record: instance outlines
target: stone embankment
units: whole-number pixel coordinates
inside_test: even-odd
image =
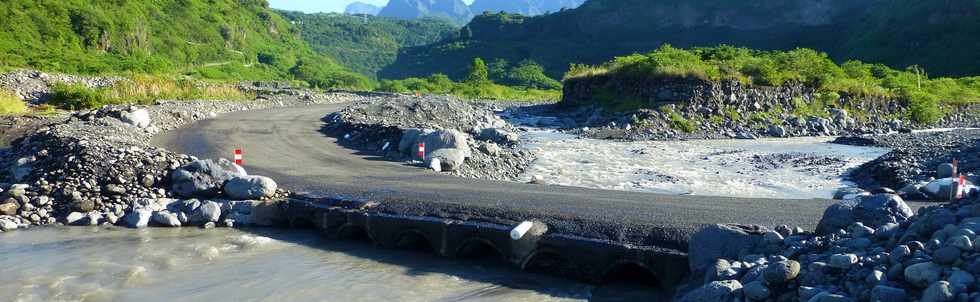
[[[264,177],[247,175],[244,170],[224,159],[204,160],[152,147],[150,141],[154,134],[231,111],[322,103],[350,102],[365,99],[363,95],[348,93],[334,93],[326,94],[295,90],[284,93],[261,94],[257,100],[248,102],[177,101],[161,101],[151,107],[108,106],[94,110],[74,112],[67,117],[53,118],[46,124],[42,123],[25,136],[13,141],[10,148],[0,153],[0,211],[0,226],[5,231],[37,225],[57,223],[90,225],[115,224],[142,227],[148,224],[166,226],[194,225],[215,226],[267,225],[277,222],[278,202],[289,193],[278,188],[273,180]]]
[[[52,73],[47,73],[31,70],[19,70],[17,71],[0,74],[0,89],[12,92],[28,103],[33,104],[40,104],[50,99],[53,93],[53,86],[58,83],[75,84],[81,85],[92,88],[102,88],[111,86],[124,78],[120,77],[84,76]]]
[[[792,84],[776,87],[749,86],[733,81],[719,82],[680,78],[655,79],[642,83],[622,83],[600,76],[594,78],[569,80],[565,84],[562,101],[556,105],[562,122],[559,128],[581,128],[580,133],[587,137],[638,140],[659,140],[705,138],[736,138],[749,139],[761,137],[831,136],[855,134],[881,134],[895,131],[906,132],[910,129],[928,127],[971,127],[980,124],[980,117],[975,109],[959,108],[934,125],[915,125],[905,118],[907,109],[898,102],[883,98],[856,97],[818,92],[803,85]],[[616,98],[603,96],[614,90]]]
[[[427,96],[420,97],[401,95],[388,95],[381,101],[375,100],[358,103],[325,118],[324,132],[341,138],[344,143],[356,148],[381,155],[391,160],[420,162],[426,167],[460,176],[485,179],[516,180],[533,159],[532,154],[522,146],[518,130],[496,115],[501,109],[494,104],[464,102],[451,97]],[[424,144],[425,158],[419,157],[418,146]]]
[[[769,230],[760,227],[712,226],[694,235],[690,241],[689,263],[694,274],[687,289],[680,292],[679,301],[931,301],[980,301],[979,283],[980,269],[980,199],[974,198],[923,208],[915,214],[898,195],[882,193],[844,200],[827,209],[815,232],[809,232],[784,226]]]

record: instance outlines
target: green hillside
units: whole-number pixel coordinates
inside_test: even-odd
[[[826,52],[838,63],[853,59],[884,64],[899,69],[915,64],[935,75],[980,75],[980,40],[973,38],[980,35],[980,1],[970,0],[840,0],[818,1],[794,0],[782,1],[671,0],[590,0],[578,8],[547,15],[531,17],[509,14],[484,14],[475,18],[453,39],[431,45],[404,49],[396,62],[380,73],[383,78],[398,78],[444,73],[455,79],[464,76],[468,62],[477,56],[491,61],[499,58],[515,63],[529,58],[542,65],[550,76],[559,77],[571,63],[599,64],[613,57],[651,51],[664,44],[671,44],[677,47],[711,47],[724,44],[763,50],[788,50],[804,47]]]
[[[450,22],[440,19],[401,20],[392,18],[360,15],[356,16],[332,13],[306,14],[299,12],[286,12],[280,13],[288,20],[293,21],[303,39],[309,43],[315,51],[332,57],[342,64],[364,75],[375,77],[378,71],[395,61],[398,51],[404,47],[420,46],[437,42],[456,32],[459,28]]]
[[[293,27],[262,0],[164,0],[146,1],[124,0],[5,0],[0,5],[0,56],[0,67],[5,68],[34,68],[47,71],[89,74],[163,74],[188,75],[204,79],[227,80],[300,80],[319,87],[367,87],[371,85],[369,80],[337,64],[327,56],[315,53],[299,36]]]

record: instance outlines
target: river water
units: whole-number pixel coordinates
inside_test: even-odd
[[[770,138],[754,140],[727,140],[649,141],[626,142],[580,138],[551,130],[533,129],[524,138],[537,158],[524,176],[528,181],[533,176],[542,176],[547,183],[552,184],[607,189],[673,194],[716,196],[782,198],[796,199],[831,198],[836,189],[854,185],[842,179],[848,170],[879,157],[889,151],[884,148],[851,146],[828,143],[833,137]]]
[[[619,291],[517,270],[499,262],[454,261],[423,252],[379,249],[365,242],[325,240],[313,231],[286,229],[237,230],[233,229],[157,228],[136,230],[111,227],[43,227],[0,234],[0,297],[2,301],[375,301],[602,301],[630,300],[657,295],[650,290]]]

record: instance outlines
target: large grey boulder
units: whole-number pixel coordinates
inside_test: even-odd
[[[426,156],[426,164],[427,166],[431,165],[433,160],[438,160],[440,167],[440,171],[454,171],[460,168],[464,162],[466,158],[463,151],[455,148],[449,149],[443,148],[445,149],[439,149]]]
[[[171,173],[172,190],[179,196],[187,198],[212,198],[218,196],[225,182],[237,176],[244,176],[241,170],[229,161],[222,159],[215,161],[209,159],[207,160],[197,160],[180,167]]]
[[[180,227],[181,223],[178,218],[177,215],[166,211],[158,211],[152,213],[152,220],[157,223],[164,226],[175,227]]]
[[[133,228],[143,228],[147,226],[152,216],[152,212],[150,210],[142,209],[137,209],[128,214],[123,218],[127,226]]]
[[[734,280],[726,280],[724,281],[715,281],[707,284],[684,295],[680,300],[682,302],[722,302],[735,301],[742,287],[741,282]]]
[[[200,214],[203,221],[208,222],[219,222],[221,215],[221,206],[213,201],[205,201],[199,208]]]
[[[25,181],[30,174],[33,173],[33,166],[36,161],[35,157],[31,156],[18,159],[11,165],[10,169],[10,173],[13,177],[16,182]]]
[[[277,189],[277,185],[275,181],[270,178],[262,176],[238,176],[232,178],[226,182],[223,189],[225,194],[230,198],[237,200],[247,200],[264,198],[273,196]]]
[[[926,194],[931,199],[939,201],[949,201],[951,197],[955,198],[956,195],[954,190],[958,189],[958,178],[941,178],[931,181],[921,188],[922,193]],[[965,183],[967,189],[974,186],[974,184],[967,180]]]
[[[816,229],[817,234],[828,234],[846,228],[856,222],[860,222],[869,228],[876,228],[889,223],[899,223],[907,220],[914,214],[909,206],[899,196],[892,194],[876,194],[869,196],[860,196],[854,199],[844,200],[830,206],[824,213]]]
[[[746,254],[750,253],[761,241],[761,229],[746,226],[728,225],[710,225],[692,235],[689,241],[688,254],[689,267],[692,272],[699,272],[715,263],[717,259],[739,259]]]
[[[138,128],[144,128],[149,127],[151,123],[151,119],[149,113],[146,109],[136,109],[129,111],[125,111],[121,113],[120,119],[124,122]]]
[[[918,288],[925,288],[938,281],[941,280],[943,267],[931,262],[927,262],[919,263],[906,267],[903,274],[906,282]]]

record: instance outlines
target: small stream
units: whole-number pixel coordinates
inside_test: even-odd
[[[378,249],[364,242],[324,240],[317,232],[291,229],[238,230],[234,229],[156,228],[136,230],[112,227],[40,227],[28,230],[0,233],[0,301],[369,301],[627,301],[656,294],[645,289],[634,292],[614,290],[537,274],[520,272],[501,262],[455,261],[416,251]]]

